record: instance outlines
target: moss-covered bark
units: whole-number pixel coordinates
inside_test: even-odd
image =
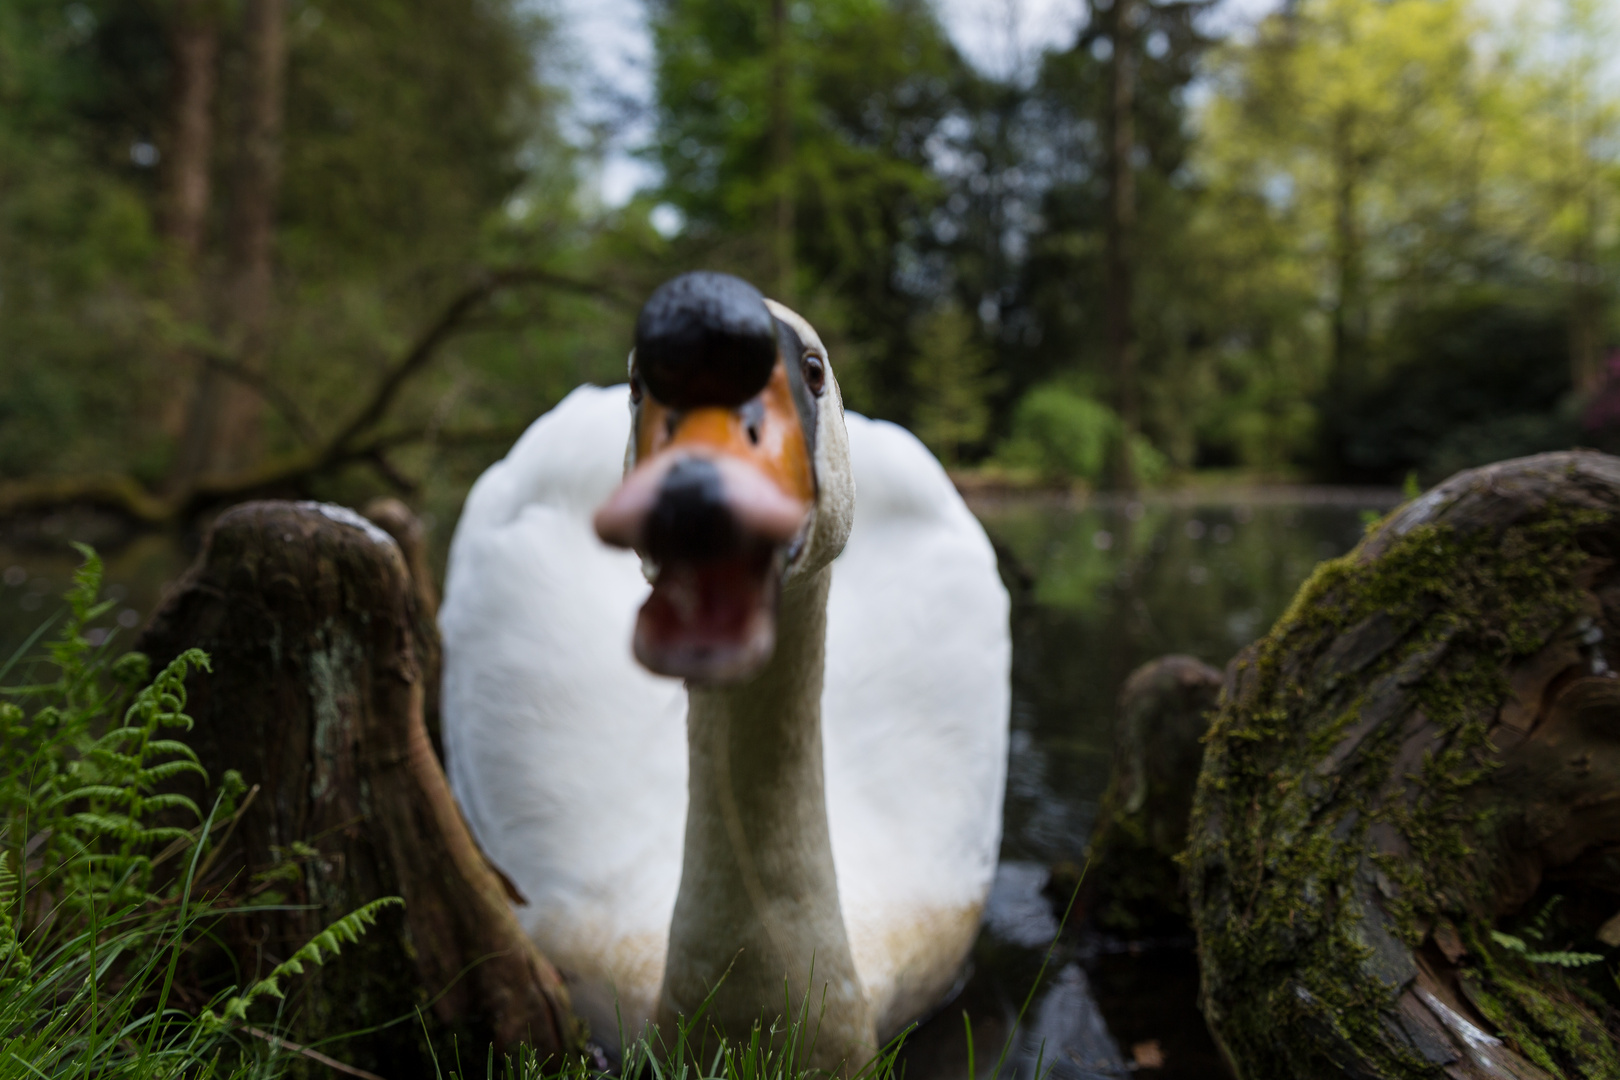
[[[1165,656],[1146,663],[1131,674],[1121,689],[1109,783],[1101,802],[1097,826],[1090,841],[1086,873],[1079,900],[1080,913],[1102,929],[1121,934],[1186,934],[1189,920],[1177,858],[1186,845],[1193,793],[1203,757],[1202,740],[1221,685],[1221,672],[1189,656]]]
[[[1540,892],[1567,892],[1588,913],[1620,908],[1620,685],[1610,669],[1620,661],[1620,459],[1579,452],[1543,455],[1463,473],[1381,521],[1350,555],[1322,566],[1270,634],[1233,661],[1210,734],[1193,813],[1187,867],[1209,1025],[1243,1080],[1307,1077],[1620,1077],[1616,1017],[1595,981],[1492,936]],[[1571,925],[1553,948],[1594,948],[1591,921]]]
[[[500,878],[476,849],[450,793],[423,723],[424,661],[436,662],[436,644],[400,548],[389,536],[350,512],[312,504],[252,503],[230,510],[213,527],[203,552],[138,643],[159,665],[183,647],[200,646],[213,656],[213,673],[191,679],[189,709],[197,724],[189,739],[213,777],[234,769],[258,789],[202,883],[259,910],[224,921],[218,933],[235,982],[258,977],[339,916],[383,895],[404,897],[359,944],[313,974],[289,1006],[294,1038],[307,1044],[390,1025],[323,1045],[324,1052],[392,1080],[435,1076],[462,1056],[527,1041],[544,1055],[574,1047],[579,1035],[558,975],[521,932]]]

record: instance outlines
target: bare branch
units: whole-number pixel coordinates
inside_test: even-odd
[[[289,395],[279,386],[262,373],[249,369],[238,362],[221,354],[206,352],[201,357],[206,365],[250,387],[281,414],[304,444],[316,444],[319,440],[318,433]]]
[[[441,346],[454,335],[480,306],[504,289],[527,285],[541,285],[586,296],[624,307],[631,307],[631,302],[610,287],[531,267],[510,267],[486,272],[480,280],[453,299],[410,348],[381,379],[368,402],[328,445],[327,456],[341,455],[354,440],[381,420],[407,381],[427,366]]]
[[[384,457],[390,449],[426,442],[442,447],[513,441],[527,425],[442,430],[431,424],[375,434],[407,382],[426,368],[446,341],[466,328],[470,317],[502,290],[536,285],[595,299],[631,311],[634,303],[614,288],[535,267],[507,267],[485,271],[476,283],[458,293],[379,380],[370,398],[337,434],[323,443],[290,396],[265,377],[218,353],[203,353],[204,363],[254,388],[285,417],[310,448],[271,459],[246,470],[198,477],[189,485],[167,495],[153,493],[131,476],[116,474],[47,476],[0,482],[0,516],[43,512],[73,504],[105,510],[151,528],[189,519],[209,507],[271,492],[304,489],[312,479],[354,463],[367,463],[400,492],[413,493],[418,485]]]

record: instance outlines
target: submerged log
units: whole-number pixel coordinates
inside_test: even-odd
[[[500,1052],[528,1042],[542,1057],[575,1048],[580,1037],[561,979],[520,930],[501,879],[475,847],[429,744],[423,720],[424,663],[436,647],[400,548],[390,536],[351,511],[327,505],[261,502],[234,508],[216,522],[198,559],[143,635],[138,646],[160,665],[185,647],[199,646],[212,655],[213,672],[189,680],[189,711],[197,723],[188,739],[215,780],[231,769],[260,790],[236,823],[203,884],[265,910],[225,920],[218,933],[234,957],[237,982],[258,977],[341,915],[382,896],[403,897],[358,944],[313,973],[290,1010],[294,1039],[307,1043],[390,1025],[323,1045],[324,1052],[391,1080],[435,1075],[434,1054],[441,1065],[491,1044]]]
[[[1585,451],[1536,456],[1462,473],[1381,521],[1351,554],[1321,566],[1273,630],[1232,662],[1210,734],[1194,807],[1187,868],[1209,1026],[1241,1079],[1620,1077],[1620,998],[1601,958],[1604,920],[1620,909],[1620,535],[1620,459]]]
[[[1079,911],[1100,929],[1131,936],[1186,934],[1190,925],[1177,858],[1185,847],[1193,794],[1203,757],[1202,739],[1221,686],[1222,672],[1190,656],[1171,655],[1147,662],[1129,676],[1120,693],[1109,784],[1101,803],[1079,898]]]

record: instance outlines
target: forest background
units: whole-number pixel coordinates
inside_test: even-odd
[[[8,0],[0,4],[0,514],[88,503],[143,525],[172,525],[218,502],[260,493],[303,493],[355,503],[384,489],[409,494],[442,522],[452,521],[468,483],[535,418],[581,381],[620,381],[638,301],[663,279],[692,267],[738,272],[804,312],[823,333],[850,407],[911,426],[950,467],[999,480],[1132,488],[1220,470],[1256,479],[1391,483],[1545,449],[1620,443],[1620,89],[1613,84],[1620,4],[1548,0],[1511,15],[1461,0],[1295,0],[1236,36],[1216,35],[1215,0],[1085,0],[1075,36],[999,77],[967,64],[923,0],[649,0],[654,98],[641,155],[659,179],[622,206],[604,206],[589,180],[608,132],[565,122],[572,74],[553,11],[519,0]]]

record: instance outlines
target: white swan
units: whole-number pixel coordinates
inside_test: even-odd
[[[639,321],[631,389],[580,387],[536,423],[472,488],[452,544],[441,623],[444,640],[443,724],[449,776],[475,836],[528,899],[518,914],[540,947],[569,979],[576,1007],[600,1039],[694,1007],[730,967],[711,1016],[743,1025],[807,991],[821,1020],[819,1062],[853,1061],[948,994],[972,943],[995,866],[1001,824],[1009,701],[1008,603],[988,540],[933,457],[903,428],[845,413],[821,340],[803,319],[734,278],[699,274],[676,279],[655,293]],[[728,559],[704,562],[717,534],[695,492],[702,484],[745,541]],[[669,516],[680,461],[714,465]],[[599,540],[592,518],[611,539],[641,547],[659,584],[652,596],[638,556]],[[655,675],[632,659],[631,641],[645,661],[693,681]]]

